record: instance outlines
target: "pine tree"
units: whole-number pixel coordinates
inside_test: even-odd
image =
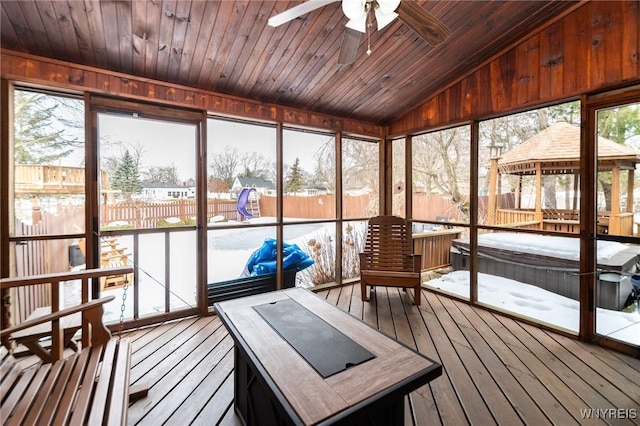
[[[129,200],[132,193],[139,193],[141,190],[141,183],[139,173],[138,165],[128,150],[126,150],[114,173],[112,180],[112,188],[122,191],[127,197]]]
[[[84,147],[84,142],[71,136],[72,131],[82,129],[78,116],[82,101],[20,90],[16,90],[14,102],[14,141],[15,163],[20,164],[50,164],[70,154],[76,149]]]
[[[303,176],[301,168],[300,170],[299,158],[296,158],[294,163],[288,174],[284,187],[285,192],[290,193],[295,193],[300,191],[303,187],[305,183]]]

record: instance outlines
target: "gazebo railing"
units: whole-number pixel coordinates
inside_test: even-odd
[[[563,210],[543,211],[541,217],[539,213],[532,209],[497,209],[495,225],[500,226],[505,226],[523,229],[539,229],[547,231],[552,231],[570,233],[579,233],[579,222],[580,216],[578,211],[570,210]],[[597,224],[599,233],[608,233],[614,235],[625,235],[629,236],[634,235],[634,217],[633,213],[625,212],[613,214],[609,211],[598,211],[597,216],[598,222]]]

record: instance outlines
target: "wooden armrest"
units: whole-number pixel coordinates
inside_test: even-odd
[[[116,296],[109,296],[94,300],[67,308],[61,310],[50,314],[45,315],[29,320],[17,325],[0,330],[0,337],[5,336],[36,325],[57,320],[63,317],[79,312],[87,311],[101,306],[114,300]]]
[[[110,275],[133,273],[133,268],[129,266],[125,267],[103,268],[76,271],[29,276],[24,277],[0,278],[0,288],[5,289],[23,286],[41,284],[49,284],[53,282],[70,281],[70,280],[95,278]]]

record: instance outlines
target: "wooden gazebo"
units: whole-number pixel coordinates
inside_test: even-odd
[[[564,122],[557,122],[503,155],[491,158],[487,225],[501,225],[567,232],[578,232],[579,221],[580,133],[580,128]],[[633,235],[633,187],[635,166],[640,160],[634,149],[616,143],[603,137],[598,137],[598,172],[611,172],[610,210],[598,210],[598,228],[600,232],[618,235]],[[543,176],[573,175],[573,186],[570,197],[564,209],[552,208],[545,208],[543,201]],[[515,183],[507,190],[513,192],[513,205],[507,206],[499,205],[503,199],[502,178],[505,174],[515,177]],[[535,176],[533,188],[534,207],[523,205],[523,181],[526,176]],[[627,175],[626,203],[621,203],[621,187],[624,183],[623,172]]]

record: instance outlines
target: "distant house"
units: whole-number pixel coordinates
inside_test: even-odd
[[[326,195],[330,192],[329,191],[326,187],[320,186],[315,186],[311,185],[301,189],[300,191],[295,194],[298,195],[315,196],[319,195]]]
[[[191,198],[195,198],[195,187],[191,186],[163,183],[145,183],[140,194],[142,198],[158,200],[182,199]]]
[[[272,181],[260,178],[252,177],[236,177],[231,188],[231,191],[236,194],[240,192],[242,188],[248,187],[251,188],[255,188],[256,192],[262,195],[276,196],[276,190],[275,185]]]

